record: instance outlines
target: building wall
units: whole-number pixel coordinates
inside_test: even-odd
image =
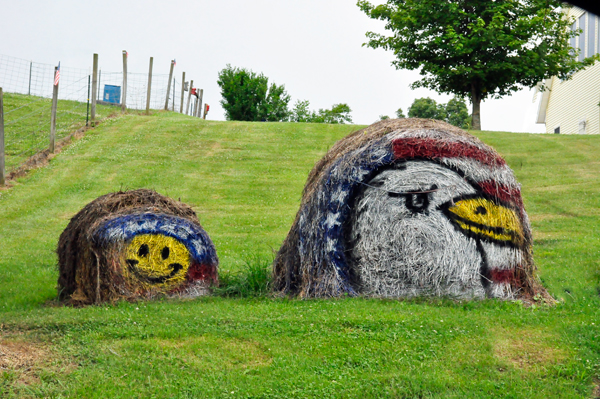
[[[600,61],[590,67],[576,73],[570,80],[562,81],[558,77],[553,77],[546,112],[545,124],[547,133],[554,133],[556,128],[560,127],[560,134],[575,134],[579,133],[592,134],[600,134]],[[600,31],[598,27],[600,23],[600,18],[581,9],[575,7],[570,9],[567,15],[576,17],[576,28],[585,26],[585,30],[574,43],[578,48],[584,43],[585,56],[590,56],[599,52]],[[585,131],[580,131],[580,123],[583,119],[585,123]],[[593,31],[589,29],[591,23],[594,27]]]

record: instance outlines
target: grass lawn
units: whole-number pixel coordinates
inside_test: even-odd
[[[4,101],[5,125],[5,137],[6,169],[8,173],[19,165],[30,156],[41,150],[48,148],[50,131],[52,99],[13,93],[3,93]],[[56,140],[59,140],[81,127],[85,126],[87,109],[87,103],[65,100],[59,100],[57,106]],[[110,114],[120,110],[114,107],[98,105],[96,109],[96,120],[100,120]]]
[[[43,168],[30,173],[9,190],[0,191],[0,381],[0,397],[173,398],[384,398],[592,398],[600,379],[600,195],[600,137],[475,132],[504,156],[523,185],[524,200],[534,229],[535,257],[543,283],[560,302],[554,307],[524,307],[519,303],[491,300],[468,302],[417,299],[404,301],[350,298],[335,300],[306,300],[209,297],[185,301],[165,300],[76,308],[59,306],[55,303],[57,274],[55,250],[59,236],[73,215],[96,197],[120,189],[149,188],[192,205],[217,248],[222,272],[235,272],[254,259],[270,259],[283,240],[297,211],[304,182],[313,165],[335,141],[360,127],[344,125],[274,123],[213,122],[162,111],[149,116],[130,114],[111,119],[74,143]]]

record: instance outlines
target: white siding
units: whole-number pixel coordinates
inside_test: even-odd
[[[545,114],[546,133],[552,133],[560,126],[560,134],[576,134],[580,132],[580,121],[585,120],[585,134],[600,134],[600,61],[592,66],[575,74],[570,80],[562,81],[556,77],[552,77],[551,89],[549,93],[548,102]],[[581,40],[581,44],[593,44],[595,48],[582,49],[586,53],[596,50],[598,45],[594,39],[600,35],[598,28],[598,19],[594,24],[595,29],[593,40],[589,36],[593,34],[587,29],[580,35],[586,35],[588,40]],[[584,14],[583,10],[575,7],[569,11],[568,15],[578,19]],[[592,14],[586,13],[589,18],[597,18]],[[590,24],[588,19],[585,27],[589,28]],[[576,44],[579,48],[580,41]]]

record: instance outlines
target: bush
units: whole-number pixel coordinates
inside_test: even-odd
[[[257,74],[252,71],[241,68],[232,67],[228,64],[224,69],[219,72],[217,84],[220,86],[222,98],[221,103],[225,111],[226,120],[255,121],[286,121],[289,115],[288,105],[290,98],[283,85],[279,86],[273,83],[268,87],[268,78],[262,74]]]

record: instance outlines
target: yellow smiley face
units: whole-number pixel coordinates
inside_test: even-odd
[[[124,269],[124,275],[131,281],[146,287],[150,286],[165,290],[172,289],[184,282],[190,265],[190,253],[184,244],[174,238],[159,234],[145,234],[135,236],[130,242],[125,250]]]

